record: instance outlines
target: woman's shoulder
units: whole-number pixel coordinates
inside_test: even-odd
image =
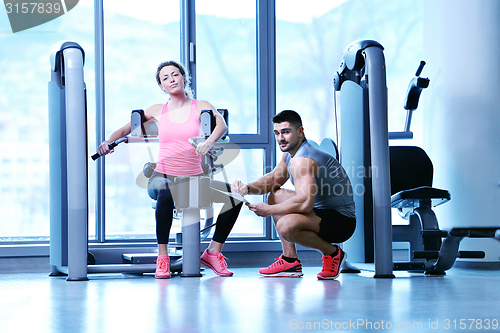
[[[145,115],[147,119],[148,120],[152,118],[157,118],[160,116],[161,116],[163,108],[165,104],[156,104],[152,105],[145,110]]]
[[[215,110],[212,104],[205,100],[196,100],[197,105],[197,109],[200,111],[206,109],[211,109]]]

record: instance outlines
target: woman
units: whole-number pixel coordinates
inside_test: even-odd
[[[156,168],[149,181],[148,188],[148,194],[157,201],[155,216],[159,256],[157,260],[155,278],[171,278],[167,247],[172,221],[176,191],[173,181],[176,176],[187,176],[202,175],[203,171],[201,166],[202,156],[208,153],[213,144],[218,141],[227,130],[227,126],[222,116],[206,101],[192,99],[188,76],[183,66],[173,61],[160,63],[156,73],[156,79],[160,88],[170,96],[170,100],[165,104],[155,104],[145,110],[145,119],[157,121],[160,145],[159,155]],[[212,190],[208,195],[213,202],[225,203],[218,217],[215,232],[209,247],[204,251],[201,257],[201,262],[220,276],[232,276],[232,272],[227,269],[227,265],[221,251],[222,247],[235,223],[242,206],[241,202],[235,201],[229,197]],[[200,136],[200,118],[201,110],[212,109],[217,123],[215,128],[209,137],[195,148],[190,145],[187,140],[191,137]],[[97,149],[100,156],[113,152],[108,145],[112,142],[131,133],[131,126],[130,122],[111,134]],[[212,180],[211,186],[223,191],[230,192],[230,185],[225,183]]]

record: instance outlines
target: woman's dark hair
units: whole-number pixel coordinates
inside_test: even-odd
[[[289,122],[293,127],[298,128],[302,126],[302,123],[300,115],[296,112],[292,110],[284,110],[274,116],[272,120],[274,124],[275,123]]]
[[[167,66],[173,66],[179,69],[180,74],[185,78],[185,85],[184,83],[186,96],[190,98],[193,98],[193,94],[191,89],[190,86],[191,79],[184,67],[180,64],[174,61],[170,60],[170,61],[161,62],[157,69],[156,74],[156,80],[159,86],[160,84],[161,86],[161,81],[159,76],[162,69]]]

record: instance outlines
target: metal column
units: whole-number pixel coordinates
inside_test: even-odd
[[[356,232],[346,244],[347,251],[352,248],[356,260],[368,262],[375,261],[375,277],[393,277],[392,248],[392,229],[390,199],[390,182],[388,134],[387,95],[385,62],[382,45],[372,40],[358,40],[348,45],[344,51],[344,58],[334,79],[335,90],[340,91],[341,121],[340,139],[341,161],[350,176],[353,187],[358,225]],[[364,248],[364,253],[358,253]]]
[[[368,76],[368,92],[369,102],[371,162],[373,171],[372,179],[374,214],[375,271],[375,278],[393,277],[392,238],[391,203],[390,172],[389,155],[388,122],[387,94],[385,60],[382,49],[378,47],[369,47],[365,49],[365,58]]]
[[[63,273],[67,265],[68,281],[87,280],[87,237],[88,209],[87,180],[88,176],[87,161],[86,95],[83,71],[84,59],[84,51],[77,43],[69,41],[63,41],[55,44],[51,51],[51,79],[49,85],[50,172],[51,220],[51,255],[52,275]]]

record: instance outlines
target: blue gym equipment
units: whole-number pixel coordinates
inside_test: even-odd
[[[50,252],[51,276],[68,276],[67,281],[77,281],[88,280],[88,273],[129,273],[138,274],[155,272],[156,266],[154,262],[157,256],[153,253],[139,254],[123,254],[123,263],[109,264],[95,264],[95,258],[88,248],[88,165],[86,113],[86,91],[83,72],[84,60],[84,51],[79,44],[69,41],[60,41],[51,50],[51,80],[48,84],[49,97],[50,195]],[[182,232],[176,236],[175,250],[169,254],[171,258],[171,270],[185,277],[200,277],[200,242],[208,236],[213,223],[213,205],[204,193],[208,193],[210,181],[215,173],[224,171],[224,163],[228,163],[238,155],[239,147],[229,142],[228,133],[212,147],[210,154],[204,156],[203,165],[205,175],[195,177],[177,177],[175,181],[178,185],[182,194],[176,202],[177,218],[181,219]],[[131,134],[110,144],[111,149],[122,143],[131,143],[158,142],[156,125],[144,122],[143,110],[134,110],[131,114]],[[200,119],[202,136],[190,138],[189,142],[194,146],[206,140],[215,126],[215,119],[212,110],[203,110]],[[149,161],[144,167],[144,179],[150,176],[154,168]],[[201,221],[200,210],[206,210],[204,227],[200,230]],[[228,113],[226,109],[218,110],[227,121]],[[219,158],[224,151],[233,151],[224,158]],[[95,160],[100,156],[95,154],[91,157]],[[225,162],[215,164],[218,159]]]
[[[408,86],[404,106],[407,111],[405,127],[402,132],[388,132],[386,70],[383,45],[373,40],[356,40],[345,47],[339,70],[335,73],[333,83],[340,106],[340,137],[339,142],[341,163],[348,171],[353,186],[358,224],[353,238],[344,244],[352,262],[375,263],[375,278],[393,278],[393,270],[405,270],[440,275],[452,267],[457,258],[484,258],[484,251],[459,251],[459,244],[464,237],[494,238],[500,228],[483,227],[453,228],[449,231],[441,230],[432,207],[445,203],[451,199],[451,194],[446,190],[432,187],[433,167],[431,160],[422,148],[411,146],[389,146],[389,139],[410,139],[414,136],[410,129],[412,114],[417,108],[421,91],[429,86],[430,79],[419,77],[426,62],[421,62],[415,76]],[[404,262],[393,262],[393,242],[409,242],[409,260]],[[401,216],[409,221],[407,225],[391,225],[391,208],[396,209]]]

